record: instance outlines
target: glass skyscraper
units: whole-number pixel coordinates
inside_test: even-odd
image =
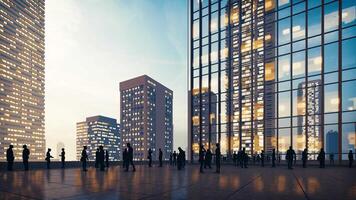
[[[30,160],[39,160],[43,161],[45,154],[45,0],[27,1],[0,0],[0,5],[0,148],[0,160],[5,160],[6,156],[6,150],[10,144],[14,145],[15,160],[22,160],[22,145],[27,145],[31,153]]]
[[[193,141],[190,145],[190,159],[195,159],[198,152],[195,147],[202,143],[207,148],[217,142],[221,143],[222,153],[229,157],[235,151],[245,147],[249,154],[259,153],[264,149],[268,154],[273,149],[284,154],[290,145],[299,153],[306,147],[313,154],[324,148],[329,153],[338,154],[339,159],[347,157],[341,154],[355,149],[356,141],[356,37],[356,0],[314,0],[310,1],[298,0],[190,0],[190,30],[189,79],[190,91],[200,91],[190,94],[190,132],[188,140]],[[204,120],[205,111],[213,112],[216,107],[216,120]],[[207,143],[202,135],[217,135],[216,139],[210,136]],[[204,131],[216,128],[217,133]],[[206,90],[212,95],[203,95]]]

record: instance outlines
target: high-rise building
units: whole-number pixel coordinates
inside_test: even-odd
[[[173,149],[173,92],[169,89],[146,75],[144,75],[120,83],[120,97],[121,111],[120,115],[121,122],[122,144],[122,148],[126,148],[126,143],[130,143],[134,150],[134,160],[146,160],[148,155],[147,152],[151,148],[153,152],[153,159],[158,159],[158,151],[160,147],[163,152],[163,159],[168,160],[169,156]]]
[[[217,130],[215,125],[216,123],[216,117],[217,110],[216,103],[214,104],[217,100],[216,94],[212,92],[209,92],[208,88],[203,88],[201,94],[199,90],[193,90],[192,94],[193,98],[192,103],[193,101],[193,113],[189,110],[189,114],[193,119],[188,121],[188,126],[190,126],[192,122],[194,126],[193,132],[189,128],[188,141],[188,145],[191,146],[194,144],[193,149],[194,158],[198,158],[199,154],[199,141],[201,140],[206,149],[209,149],[214,152],[216,146],[214,145],[218,142],[217,134]],[[200,132],[198,131],[199,127],[200,119],[199,119],[201,115],[202,119],[202,134],[196,134]],[[204,102],[212,102],[210,107],[206,104]],[[188,106],[192,105],[190,99],[188,99]],[[188,157],[190,157],[192,152],[188,151]],[[200,104],[200,99],[202,99],[203,103],[204,104]],[[199,108],[200,105],[203,107]]]
[[[331,130],[327,132],[326,135],[325,147],[325,151],[330,153],[334,153],[338,152],[338,145],[337,140],[338,142],[338,135],[337,131]]]
[[[356,94],[356,60],[352,52],[356,51],[356,1],[350,0],[316,1],[266,0],[191,0],[189,16],[190,23],[189,90],[203,92],[206,88],[217,96],[217,102],[190,93],[190,100],[199,103],[189,105],[190,139],[198,135],[202,139],[192,143],[189,152],[193,152],[195,147],[205,143],[200,135],[216,134],[212,132],[206,133],[201,118],[196,122],[195,109],[211,109],[212,106],[217,108],[216,123],[206,125],[212,127],[217,127],[217,138],[221,145],[222,153],[230,157],[233,151],[244,148],[251,154],[264,150],[268,153],[275,149],[280,153],[284,153],[291,146],[299,152],[308,147],[310,153],[315,153],[325,146],[326,130],[337,130],[338,158],[350,148],[355,134],[356,112],[355,100]],[[194,159],[192,153],[190,159]]]
[[[22,1],[2,0],[0,3],[0,93],[0,160],[5,160],[6,150],[10,144],[14,145],[15,160],[22,159],[22,145],[26,144],[31,151],[30,160],[43,160],[45,153],[45,53],[45,0],[27,1]]]
[[[94,116],[86,118],[86,121],[82,122],[78,122],[76,125],[76,144],[77,160],[80,160],[82,151],[84,146],[88,146],[88,156],[89,160],[95,160],[95,153],[97,148],[102,145],[104,148],[104,150],[108,150],[109,154],[109,159],[112,161],[118,161],[120,158],[121,149],[120,151],[120,125],[118,124],[116,119],[111,118],[98,115],[100,116]]]

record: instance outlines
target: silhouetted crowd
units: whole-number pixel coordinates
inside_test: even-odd
[[[265,161],[271,161],[271,167],[276,167],[276,160],[279,164],[281,161],[281,155],[276,156],[276,151],[274,148],[270,155],[266,155],[262,149],[260,154],[254,153],[250,158],[244,147],[237,152],[233,152],[232,158],[234,166],[239,166],[242,168],[247,168],[251,158],[252,159],[253,164],[260,163],[263,168],[265,165]],[[202,144],[199,149],[199,155],[200,173],[204,173],[204,169],[212,169],[212,164],[213,156],[215,156],[216,173],[220,173],[221,159],[222,157],[219,142],[215,146],[215,150],[213,153],[210,148],[206,150]],[[96,151],[95,156],[95,168],[100,169],[100,171],[105,171],[105,168],[109,168],[109,154],[108,150],[104,150],[103,146],[99,146]],[[177,152],[175,151],[169,155],[169,164],[172,166],[176,166],[178,170],[184,169],[186,164],[186,154],[180,146]],[[132,165],[132,170],[136,171],[134,163],[134,151],[129,142],[127,144],[122,154],[123,160],[122,166],[127,172]],[[288,169],[292,169],[295,164],[296,166],[297,156],[291,145],[284,156],[287,162]],[[11,172],[13,169],[13,164],[15,159],[13,150],[14,146],[10,144],[6,154],[8,164],[7,169]],[[29,163],[30,151],[26,145],[23,145],[22,157],[23,161],[24,170],[29,171]],[[87,146],[83,146],[80,160],[82,163],[82,167],[83,171],[87,171],[87,163],[88,159]],[[326,153],[322,147],[318,154],[317,158],[320,168],[325,168]],[[306,169],[309,154],[308,149],[304,149],[301,155],[302,167]],[[50,169],[51,165],[51,158],[53,158],[50,147],[48,148],[45,159],[47,164],[47,169]],[[148,167],[152,167],[153,151],[152,149],[148,149],[147,155],[148,163]],[[65,150],[63,147],[60,156],[61,160],[61,168],[65,169]],[[349,166],[352,169],[354,158],[354,154],[351,149],[348,154]],[[163,167],[163,153],[161,149],[159,149],[158,154],[159,167]],[[334,164],[334,154],[329,154],[330,164]]]

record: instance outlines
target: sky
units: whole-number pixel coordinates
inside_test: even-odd
[[[46,0],[45,36],[46,50],[45,56],[46,78],[46,95],[45,99],[46,109],[45,127],[47,148],[53,148],[55,156],[57,143],[64,142],[68,161],[75,159],[76,122],[85,121],[86,117],[97,115],[102,115],[119,119],[120,109],[119,82],[145,74],[174,91],[173,108],[174,138],[174,148],[187,147],[187,12],[187,1],[182,0]]]

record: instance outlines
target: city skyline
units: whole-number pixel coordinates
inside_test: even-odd
[[[66,145],[66,155],[68,160],[75,160],[75,123],[84,119],[88,116],[101,115],[110,117],[120,120],[119,83],[125,80],[146,74],[175,91],[175,101],[187,104],[187,62],[186,58],[187,50],[187,3],[183,1],[108,1],[104,4],[97,0],[79,1],[58,1],[46,0],[46,139],[47,147],[54,148],[57,143],[57,135],[61,135],[61,141]],[[187,107],[181,108],[174,104],[174,149],[181,145],[184,150],[187,146],[186,138],[187,130],[186,122],[187,116]]]

